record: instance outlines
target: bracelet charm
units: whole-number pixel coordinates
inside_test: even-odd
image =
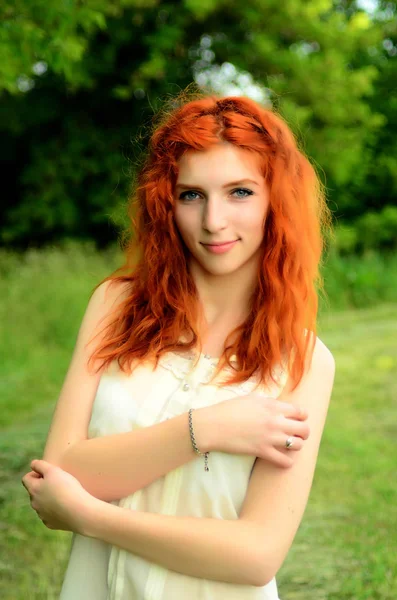
[[[192,411],[195,409],[189,409],[189,426],[191,441],[194,449],[196,453],[200,455],[204,455],[205,463],[204,469],[205,471],[209,471],[208,462],[208,458],[209,452],[202,453],[198,448],[195,439],[193,430],[192,417]]]

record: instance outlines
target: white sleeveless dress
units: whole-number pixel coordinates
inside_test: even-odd
[[[198,364],[194,365],[195,353],[181,355],[170,352],[160,358],[157,369],[148,363],[139,365],[131,375],[126,375],[120,371],[116,362],[102,375],[93,405],[88,434],[90,438],[126,432],[151,425],[179,415],[193,408],[208,406],[253,391],[257,381],[253,378],[241,384],[224,387],[215,384],[205,385],[211,378],[218,360],[200,353]],[[275,578],[263,587],[228,583],[192,577],[165,568],[100,540],[73,534],[70,556],[59,600],[279,600]],[[132,494],[112,503],[133,510],[169,515],[224,519],[238,519],[256,457],[216,452],[209,454],[209,472],[204,471],[204,458],[199,456]],[[278,384],[258,387],[257,392],[276,398],[281,392],[287,380],[286,368],[280,367],[273,372]]]

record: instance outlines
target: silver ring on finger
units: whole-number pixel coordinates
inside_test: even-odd
[[[290,450],[293,445],[294,441],[292,437],[288,437],[286,440],[285,444],[285,448]]]

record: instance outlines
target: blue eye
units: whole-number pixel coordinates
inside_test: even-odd
[[[234,190],[233,189],[233,193],[238,192],[243,192],[247,195],[241,196],[242,195],[236,197],[243,198],[244,198],[248,196],[253,194],[254,193],[250,190],[245,188],[238,188]]]
[[[192,194],[196,194],[197,196],[197,193],[192,191],[188,191],[186,192],[182,192],[184,193],[180,194],[179,198],[183,200],[192,200],[192,198],[186,198],[187,195]]]
[[[245,194],[243,195],[238,195],[234,197],[241,198],[245,198],[253,194],[253,191],[245,188],[237,188],[231,193],[234,194],[237,192],[242,192]],[[192,194],[198,196],[198,193],[193,191],[187,191],[180,194],[179,199],[188,201],[190,200],[194,200],[197,198],[186,197]]]

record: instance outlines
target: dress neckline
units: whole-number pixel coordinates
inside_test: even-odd
[[[204,359],[210,361],[211,364],[216,364],[220,362],[220,357],[213,357],[207,353],[198,352],[193,350],[189,350],[189,351],[184,353],[180,353],[175,351],[170,351],[171,354],[183,359],[190,361],[194,360],[198,356],[200,361]],[[231,356],[231,361],[236,361],[237,357],[235,354]]]

